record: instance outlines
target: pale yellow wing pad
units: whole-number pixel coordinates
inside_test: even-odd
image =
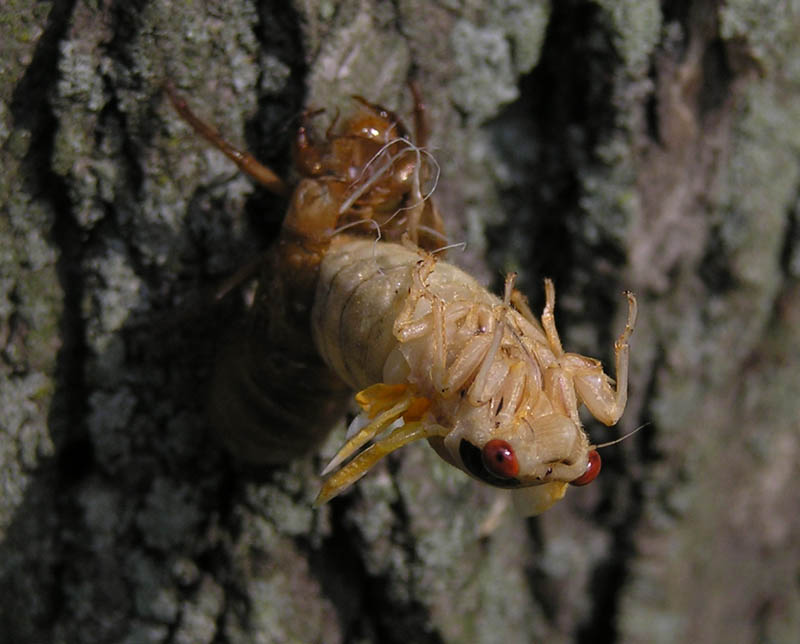
[[[431,404],[428,399],[414,395],[413,388],[408,385],[388,385],[379,383],[357,393],[356,400],[368,416],[374,419],[346,442],[324,470],[323,475],[332,471],[364,445],[399,421],[405,423],[391,430],[389,434],[381,438],[328,478],[325,482],[315,502],[316,506],[322,505],[358,480],[380,459],[391,452],[411,442],[436,436],[443,436],[449,433],[447,429],[434,423],[424,423],[419,420]]]

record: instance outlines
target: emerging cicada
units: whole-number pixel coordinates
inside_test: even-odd
[[[221,355],[212,402],[212,419],[229,447],[241,457],[254,462],[280,463],[313,449],[343,412],[352,390],[362,411],[350,425],[347,440],[322,474],[327,476],[316,502],[325,503],[361,477],[383,456],[413,441],[425,438],[444,460],[482,482],[501,488],[523,491],[528,514],[541,513],[564,495],[568,483],[581,486],[593,480],[601,467],[596,445],[591,445],[578,416],[581,403],[600,421],[610,426],[619,420],[627,401],[628,341],[636,320],[636,299],[629,291],[627,324],[615,345],[616,383],[604,373],[599,360],[564,351],[554,321],[555,288],[545,279],[546,302],[540,324],[514,286],[514,275],[508,275],[502,300],[489,292],[466,273],[436,257],[435,251],[446,244],[442,223],[425,187],[433,181],[435,164],[424,149],[426,137],[422,102],[415,90],[415,138],[393,112],[355,96],[357,113],[317,141],[311,134],[307,114],[296,140],[296,169],[302,178],[294,188],[278,242],[262,268],[258,291],[248,316]],[[186,103],[167,87],[173,106],[192,127],[236,162],[240,168],[277,193],[290,194],[286,183],[248,154],[233,147],[191,112]]]

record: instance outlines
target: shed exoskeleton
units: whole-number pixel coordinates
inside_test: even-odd
[[[250,175],[277,193],[292,195],[278,242],[264,263],[253,308],[220,357],[211,405],[211,417],[226,444],[242,459],[278,464],[312,449],[341,415],[352,390],[362,411],[351,424],[346,442],[323,472],[327,476],[316,502],[324,503],[361,478],[382,456],[424,437],[444,460],[482,482],[504,489],[523,490],[528,514],[541,513],[564,495],[567,484],[584,485],[594,479],[601,465],[596,445],[591,445],[578,415],[582,403],[595,418],[608,425],[617,423],[627,403],[628,342],[636,321],[636,299],[629,291],[627,322],[615,345],[616,383],[605,374],[598,360],[564,351],[554,321],[555,293],[552,281],[545,280],[546,303],[539,323],[514,285],[514,275],[507,276],[503,298],[496,297],[463,271],[437,257],[436,251],[446,244],[442,221],[428,194],[438,169],[427,152],[423,104],[415,90],[415,139],[393,112],[355,96],[356,114],[318,140],[312,136],[307,113],[296,140],[296,167],[302,178],[292,190],[273,172],[227,142],[193,113],[168,85],[170,99],[181,116]]]

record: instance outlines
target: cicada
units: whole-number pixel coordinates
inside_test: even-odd
[[[598,475],[601,460],[578,417],[581,405],[606,426],[618,422],[627,402],[629,343],[638,312],[635,296],[627,291],[627,322],[614,347],[616,382],[609,377],[598,360],[564,350],[555,324],[555,289],[551,280],[544,279],[545,307],[538,320],[514,285],[514,274],[507,276],[502,298],[491,293],[467,273],[441,259],[439,250],[447,245],[442,219],[429,194],[439,170],[428,151],[424,106],[414,87],[414,135],[394,112],[356,96],[353,115],[318,135],[312,129],[313,111],[304,115],[295,142],[295,167],[300,179],[292,188],[267,167],[223,139],[215,129],[198,118],[170,86],[167,93],[179,114],[199,133],[270,190],[289,196],[289,207],[277,242],[261,265],[258,289],[245,321],[235,329],[220,356],[211,403],[211,418],[226,445],[241,458],[260,463],[284,463],[315,448],[345,411],[353,391],[360,411],[351,424],[345,442],[323,472],[325,479],[316,503],[325,503],[362,477],[380,458],[410,443],[425,439],[442,459],[479,481],[524,495],[527,514],[538,514],[563,497],[568,485],[586,485]]]

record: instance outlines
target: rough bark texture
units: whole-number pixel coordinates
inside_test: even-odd
[[[428,3],[416,0],[271,3],[59,0],[35,3],[11,0],[0,5],[0,203],[0,370],[0,640],[11,642],[563,642],[793,642],[800,631],[800,492],[795,484],[800,460],[800,127],[800,9],[796,2],[587,0]],[[418,445],[403,449],[344,496],[317,512],[309,507],[318,485],[319,456],[255,474],[234,462],[213,442],[203,416],[204,390],[216,341],[241,307],[210,305],[213,289],[275,236],[283,205],[254,186],[175,117],[160,89],[169,77],[198,111],[279,171],[288,169],[287,144],[303,106],[336,108],[353,92],[408,113],[410,76],[417,78],[430,108],[434,151],[444,173],[437,195],[453,240],[469,243],[454,259],[488,282],[513,267],[537,309],[545,274],[557,281],[559,325],[569,348],[608,359],[624,313],[623,287],[638,292],[641,312],[632,347],[631,401],[620,430],[650,423],[637,437],[606,451],[602,477],[538,519],[522,520],[508,511],[488,537],[476,533],[495,497]],[[592,426],[596,440],[618,435]]]

